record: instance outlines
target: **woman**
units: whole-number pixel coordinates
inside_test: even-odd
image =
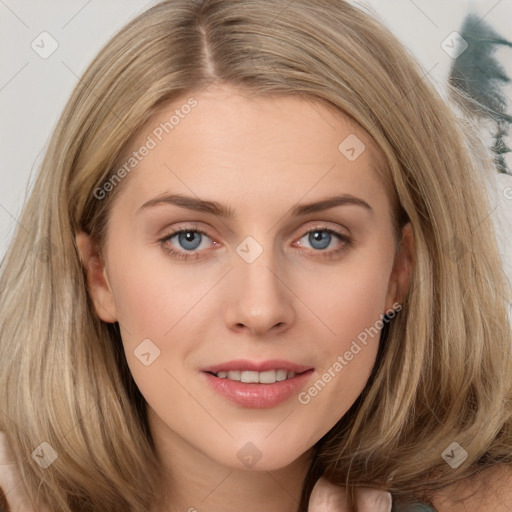
[[[483,183],[492,165],[470,125],[448,108],[393,36],[366,14],[342,1],[164,1],[136,18],[107,44],[82,77],[59,122],[15,236],[4,261],[0,289],[2,371],[0,377],[1,423],[32,504],[55,510],[211,511],[250,510],[308,511],[329,492],[340,492],[339,510],[362,509],[366,488],[385,510],[409,510],[421,503],[441,511],[479,505],[479,510],[498,510],[498,500],[510,503],[511,428],[511,339],[506,307],[510,298],[497,249]],[[45,241],[44,256],[30,250]],[[500,490],[478,485],[500,481]]]

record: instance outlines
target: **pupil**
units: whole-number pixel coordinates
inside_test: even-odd
[[[329,245],[330,235],[330,234],[325,231],[319,230],[320,231],[315,231],[311,233],[312,238],[314,242],[315,243],[321,242],[321,246],[316,246],[317,249],[323,249]]]

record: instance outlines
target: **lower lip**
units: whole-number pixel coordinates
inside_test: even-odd
[[[210,386],[216,391],[232,402],[242,407],[251,408],[271,408],[285,401],[300,391],[314,370],[311,369],[292,378],[270,384],[248,383],[230,380],[226,378],[220,378],[208,372],[202,372],[205,376]]]

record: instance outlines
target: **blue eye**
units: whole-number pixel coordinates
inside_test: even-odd
[[[202,235],[195,231],[184,231],[177,233],[178,241],[185,249],[190,250],[195,250],[200,244],[200,239]]]
[[[202,242],[204,238],[211,239],[205,232],[194,226],[189,226],[173,232],[159,240],[162,247],[168,254],[180,260],[197,259],[202,257],[201,252],[204,252],[200,248]],[[350,247],[353,243],[349,237],[332,229],[321,227],[317,227],[306,232],[299,240],[308,237],[308,242],[314,250],[315,256],[319,256],[326,259],[331,259],[337,256]],[[326,250],[334,239],[338,239],[342,246],[332,250]],[[177,247],[171,243],[175,237],[179,247]],[[218,245],[216,241],[212,243]],[[301,243],[298,247],[302,247]]]
[[[316,231],[311,231],[305,236],[308,236],[308,242],[312,244],[315,249],[322,250],[329,246],[332,239],[332,234],[326,230],[314,230]],[[314,245],[318,243],[320,245]]]
[[[199,252],[190,252],[197,250],[201,243],[201,238],[204,237],[209,238],[205,232],[194,227],[190,227],[176,231],[159,240],[162,246],[167,253],[184,260],[191,258],[197,259],[199,256]],[[184,250],[176,249],[171,245],[169,245],[173,238],[177,238],[177,241]]]
[[[306,237],[309,244],[315,249],[318,256],[325,259],[331,259],[336,257],[353,245],[353,241],[348,236],[326,227],[318,227],[306,232],[300,240]],[[326,250],[334,239],[338,239],[342,246],[332,250]]]

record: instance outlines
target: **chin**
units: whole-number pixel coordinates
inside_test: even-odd
[[[230,458],[226,460],[225,455],[221,457],[223,464],[234,469],[252,471],[274,471],[282,469],[292,464],[299,459],[308,456],[309,449],[297,450],[298,443],[294,443],[294,446],[287,447],[282,444],[263,440],[260,442],[254,440],[238,444],[235,448],[235,458]]]

